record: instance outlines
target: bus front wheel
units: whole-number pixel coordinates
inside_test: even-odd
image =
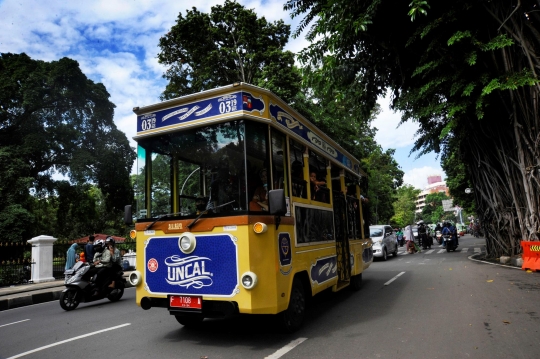
[[[288,333],[294,332],[302,326],[304,320],[306,308],[306,301],[305,296],[304,289],[299,279],[295,278],[293,282],[288,309],[278,314],[278,319],[280,326],[282,330]]]

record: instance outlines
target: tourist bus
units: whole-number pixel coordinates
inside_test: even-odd
[[[306,299],[329,288],[336,292],[346,287],[359,290],[363,272],[373,261],[372,241],[363,229],[360,182],[365,175],[356,159],[320,130],[270,91],[244,83],[235,84],[185,96],[144,107],[136,107],[138,156],[135,189],[135,207],[126,206],[126,223],[136,222],[130,236],[136,240],[136,269],[128,279],[136,288],[136,303],[144,309],[165,308],[183,325],[199,324],[204,318],[227,317],[237,314],[274,314],[285,331],[293,331],[303,323]]]

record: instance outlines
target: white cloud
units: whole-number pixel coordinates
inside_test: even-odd
[[[426,188],[428,184],[427,179],[430,176],[434,175],[438,175],[442,176],[444,182],[445,176],[441,169],[434,167],[425,166],[423,167],[415,168],[406,172],[404,176],[404,184],[409,184],[413,186],[418,189],[422,190]]]
[[[393,148],[398,148],[408,146],[414,143],[415,135],[418,129],[418,124],[411,121],[399,125],[401,118],[401,113],[390,110],[390,95],[386,95],[388,96],[379,98],[378,102],[381,107],[381,112],[372,123],[372,126],[378,129],[375,139],[384,149]]]

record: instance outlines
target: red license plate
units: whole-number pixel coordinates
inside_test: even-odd
[[[197,296],[185,296],[171,295],[170,298],[170,307],[173,308],[183,308],[198,309],[202,309],[202,298]]]

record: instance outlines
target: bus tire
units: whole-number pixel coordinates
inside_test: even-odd
[[[302,325],[305,317],[306,307],[306,302],[304,289],[299,279],[295,278],[292,286],[289,304],[288,308],[284,311],[278,314],[278,322],[280,329],[287,333],[291,333],[299,329]]]
[[[350,279],[350,287],[353,291],[357,291],[361,289],[362,285],[362,273],[359,274],[354,276],[353,275]]]
[[[204,318],[202,315],[175,315],[177,322],[186,327],[194,327],[202,323],[202,322]]]

